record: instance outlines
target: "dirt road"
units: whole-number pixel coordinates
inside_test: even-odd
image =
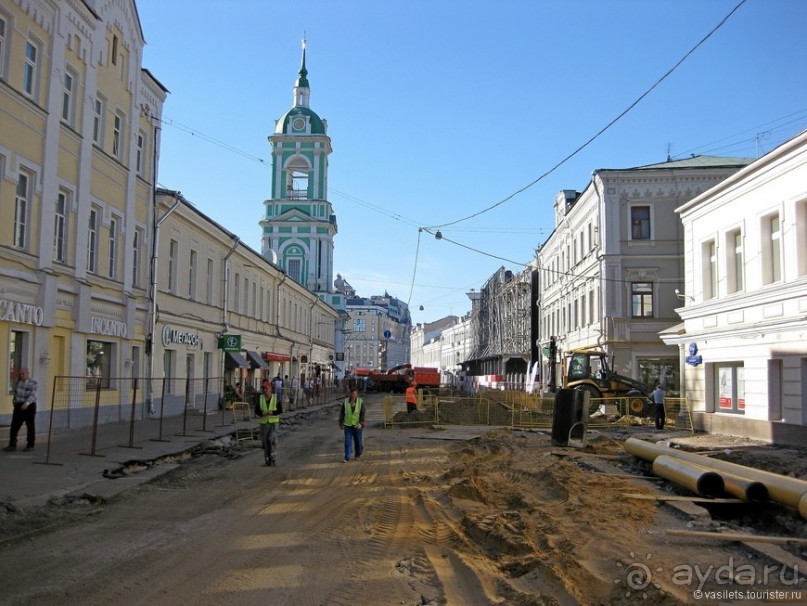
[[[360,461],[342,463],[342,438],[335,408],[281,428],[279,467],[265,468],[258,449],[247,449],[235,458],[205,454],[153,482],[104,504],[84,503],[79,521],[56,520],[51,530],[23,540],[4,542],[0,548],[1,604],[71,605],[146,604],[150,606],[249,604],[262,605],[396,605],[679,604],[693,599],[694,591],[745,590],[737,571],[742,566],[755,575],[751,589],[797,591],[792,572],[774,571],[760,584],[764,560],[733,543],[665,537],[665,528],[711,529],[717,524],[711,517],[691,519],[648,501],[624,498],[625,493],[651,493],[657,484],[616,473],[633,464],[616,439],[600,438],[586,452],[555,448],[541,432],[430,427],[389,430],[380,427],[379,403],[370,401],[375,410],[365,435],[365,454]],[[715,572],[721,567],[732,566],[728,585]]]

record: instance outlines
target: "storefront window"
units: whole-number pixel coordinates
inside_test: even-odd
[[[679,386],[680,371],[678,358],[639,358],[638,362],[639,374],[638,378],[643,384],[652,389],[657,381],[661,383],[666,392],[667,397],[680,397]]]
[[[24,366],[24,346],[26,342],[27,333],[20,331],[11,330],[10,334],[9,353],[9,383],[7,389],[8,393],[13,393],[14,387],[18,378],[20,369]]]
[[[745,410],[744,383],[744,368],[742,364],[716,364],[714,376],[716,383],[715,387],[716,395],[716,411],[727,413],[744,414]]]
[[[89,340],[87,341],[86,362],[87,390],[97,389],[99,385],[103,389],[110,389],[110,377],[112,353],[113,343]]]

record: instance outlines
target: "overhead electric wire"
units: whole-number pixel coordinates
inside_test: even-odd
[[[429,226],[433,229],[442,228],[466,221],[486,213],[500,206],[533,186],[549,175],[588,146],[628,113],[678,68],[684,61],[719,29],[747,0],[742,0],[705,36],[680,59],[661,77],[624,110],[584,143],[530,183],[490,206],[460,219],[439,225]]]

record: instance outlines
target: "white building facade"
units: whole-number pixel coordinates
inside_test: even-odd
[[[807,415],[807,132],[802,133],[726,180],[678,208],[684,230],[685,250],[684,287],[677,311],[684,322],[662,333],[664,341],[678,347],[682,368],[681,389],[691,403],[697,427],[708,431],[748,436],[779,442],[806,442]]]

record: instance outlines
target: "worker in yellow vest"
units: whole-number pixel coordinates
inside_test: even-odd
[[[359,459],[363,452],[363,428],[365,424],[365,411],[362,398],[358,397],[358,392],[355,388],[351,390],[349,398],[345,398],[343,405],[340,410],[339,421],[339,425],[344,431],[344,457],[343,462],[348,462],[351,457],[352,447],[355,447],[355,459]]]
[[[260,412],[260,432],[261,442],[265,456],[265,466],[276,466],[277,440],[277,434],[280,418],[279,416],[282,412],[282,404],[278,400],[277,395],[273,393],[272,383],[268,380],[264,380],[262,391],[255,396],[258,400],[256,410]]]

